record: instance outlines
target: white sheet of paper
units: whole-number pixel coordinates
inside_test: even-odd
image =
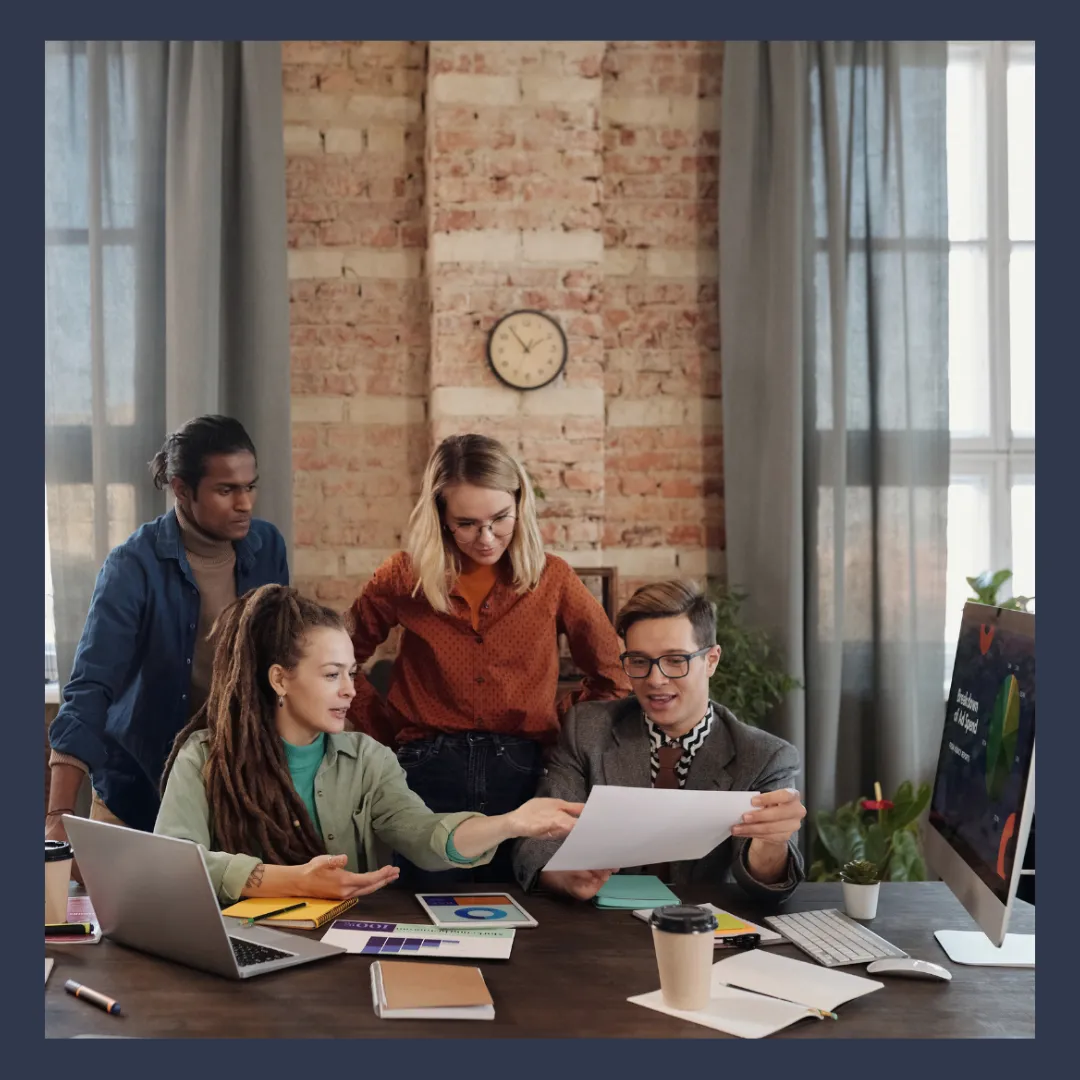
[[[735,792],[625,787],[600,785],[593,788],[574,828],[544,868],[549,871],[615,869],[702,858],[730,836],[732,826],[752,809],[751,800],[758,792]]]

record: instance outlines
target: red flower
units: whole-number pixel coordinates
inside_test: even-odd
[[[872,811],[890,810],[894,808],[894,802],[885,799],[877,800],[863,799],[861,804],[862,809]]]

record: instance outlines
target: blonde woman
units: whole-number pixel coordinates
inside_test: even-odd
[[[566,704],[627,696],[630,686],[620,664],[618,638],[603,610],[567,562],[544,552],[531,484],[523,468],[498,441],[475,433],[447,438],[435,449],[424,474],[421,494],[409,520],[408,549],[391,556],[377,571],[350,609],[350,625],[356,660],[361,665],[399,624],[404,632],[385,704],[362,674],[349,714],[354,726],[396,749],[410,787],[436,813],[472,811],[495,815],[510,812],[532,797],[543,771],[544,747],[555,744],[561,727],[557,695],[559,633],[566,633],[575,664],[585,675],[582,686]],[[398,856],[404,882],[415,888],[451,888],[463,883],[512,881],[511,853],[499,851],[488,867],[427,875]]]

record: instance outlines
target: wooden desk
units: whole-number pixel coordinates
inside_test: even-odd
[[[45,954],[57,960],[45,990],[46,1037],[101,1034],[153,1037],[569,1037],[718,1038],[723,1034],[628,1003],[626,997],[659,988],[649,929],[627,912],[599,910],[538,895],[527,897],[527,907],[541,925],[518,931],[510,961],[481,963],[497,1009],[495,1021],[379,1021],[372,1010],[367,958],[346,955],[243,981],[226,980],[138,953],[107,941],[95,946],[48,946]],[[953,966],[932,936],[935,929],[975,929],[974,924],[943,883],[885,883],[873,929],[913,955],[942,964],[954,972],[951,983],[891,978],[881,991],[839,1007],[839,1021],[808,1021],[781,1031],[777,1037],[1035,1037],[1035,971]],[[377,919],[426,922],[412,896],[394,888],[361,900],[358,911]],[[842,905],[839,884],[802,884],[784,911]],[[119,1000],[125,1015],[113,1018],[63,992],[63,984],[70,977]],[[683,890],[684,901],[717,903],[747,917],[758,914],[733,887],[730,892]],[[1019,901],[1012,930],[1034,931],[1034,907]],[[805,959],[793,946],[769,946],[783,954]]]

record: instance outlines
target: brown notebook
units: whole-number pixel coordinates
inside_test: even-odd
[[[376,1013],[383,1018],[494,1019],[493,1002],[479,968],[419,962],[378,960],[373,963],[371,969],[373,1000]]]

